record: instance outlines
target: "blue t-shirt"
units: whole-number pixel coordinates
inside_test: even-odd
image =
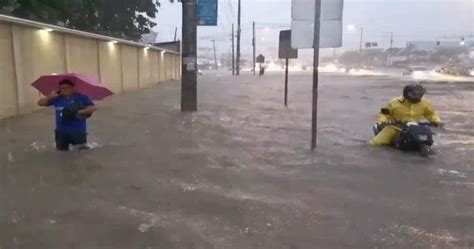
[[[75,93],[72,97],[69,98],[64,96],[59,96],[50,100],[48,104],[55,107],[56,123],[56,131],[61,132],[71,132],[85,134],[87,133],[86,119],[84,118],[77,117],[70,121],[64,122],[62,116],[62,112],[64,108],[69,107],[76,105],[81,109],[83,109],[90,106],[94,106],[94,104],[88,96],[79,93]]]

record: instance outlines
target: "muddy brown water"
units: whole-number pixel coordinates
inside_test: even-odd
[[[446,125],[446,129],[437,131],[437,156],[427,160],[412,154],[399,152],[389,148],[372,148],[368,146],[374,116],[385,102],[399,94],[407,79],[391,76],[349,76],[342,74],[325,74],[321,76],[318,150],[314,152],[309,151],[311,84],[311,76],[307,74],[290,75],[289,106],[283,107],[283,75],[274,72],[258,79],[246,74],[237,79],[221,72],[206,74],[199,78],[199,112],[183,114],[179,112],[179,83],[173,82],[111,98],[99,104],[99,111],[90,121],[90,140],[98,147],[86,153],[59,153],[54,151],[52,131],[53,116],[51,109],[0,121],[0,162],[1,166],[0,245],[2,249],[25,249],[86,248],[91,249],[148,248],[282,248],[295,249],[318,248],[334,249],[345,248],[468,248],[474,244],[474,159],[473,124],[474,90],[469,83],[428,82],[429,97],[439,110]]]

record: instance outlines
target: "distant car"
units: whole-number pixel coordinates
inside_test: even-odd
[[[202,75],[203,74],[201,69],[198,69],[197,71],[198,75]]]
[[[372,66],[364,66],[363,69],[368,70],[374,70],[374,67]]]
[[[449,65],[451,66],[444,67],[439,70],[440,73],[456,76],[474,76],[474,68],[473,66],[455,65]]]
[[[417,75],[423,74],[429,72],[428,68],[427,68],[423,66],[410,66],[412,67],[408,67],[402,72],[402,76],[406,76]]]

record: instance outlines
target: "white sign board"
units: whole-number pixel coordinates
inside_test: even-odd
[[[292,0],[292,20],[309,20],[314,21],[315,15],[315,4],[316,0]],[[343,12],[343,0],[321,0],[321,20],[341,20]]]
[[[296,49],[305,48],[313,48],[314,40],[314,22],[306,21],[292,21],[291,27],[292,33],[292,48]],[[328,20],[326,21],[321,21],[320,34],[320,48],[334,48],[342,46],[342,20]]]
[[[292,34],[291,41],[292,39],[292,48],[296,49],[313,48],[314,40],[314,28],[315,6],[315,0],[292,0],[292,22],[291,26]],[[321,11],[320,44],[320,48],[333,48],[342,46],[342,30],[343,0],[321,0]]]

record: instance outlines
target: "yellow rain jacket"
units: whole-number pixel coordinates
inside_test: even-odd
[[[390,101],[384,108],[390,110],[390,115],[386,115],[379,113],[377,117],[377,121],[382,123],[390,121],[411,122],[418,122],[423,120],[427,120],[434,123],[439,123],[441,122],[440,118],[428,100],[424,98],[419,103],[413,104],[403,98],[405,97],[399,97]],[[392,144],[395,138],[399,135],[400,131],[399,127],[391,126],[387,126],[375,137],[370,141],[370,144],[375,146],[384,145],[388,145]]]

